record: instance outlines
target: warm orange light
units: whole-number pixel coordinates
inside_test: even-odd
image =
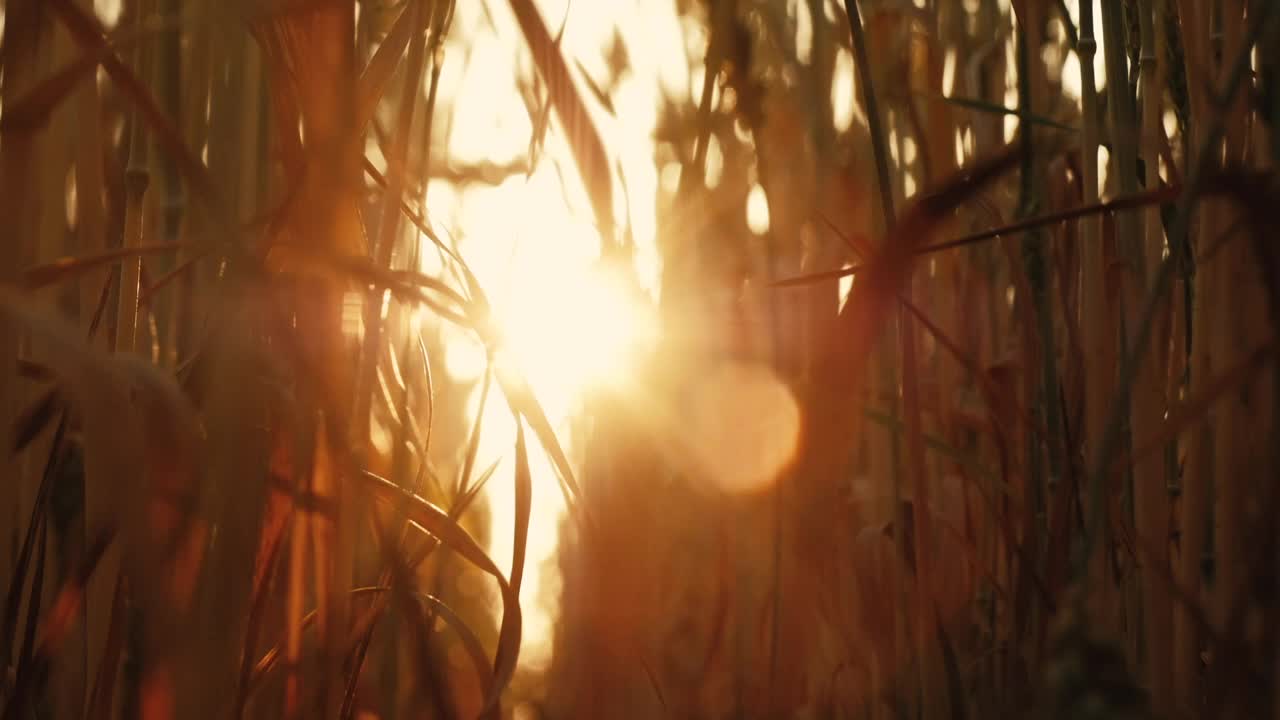
[[[643,353],[656,328],[648,299],[599,265],[601,241],[565,135],[554,113],[531,174],[518,173],[493,186],[483,182],[455,185],[437,179],[430,184],[426,214],[460,237],[460,250],[491,300],[496,332],[503,338],[494,361],[516,368],[527,378],[571,459],[579,450],[566,430],[588,389],[643,390],[633,382]],[[605,51],[621,27],[630,65],[609,89],[612,114],[594,102],[585,85],[580,86],[608,152],[626,181],[626,193],[615,187],[615,216],[635,240],[635,270],[640,286],[653,294],[659,273],[655,211],[658,179],[652,135],[663,93],[686,95],[691,74],[684,46],[686,35],[672,5],[660,7],[644,2],[572,3],[568,0],[535,0],[543,17],[555,24],[569,12],[560,48],[571,64],[597,80],[606,76]],[[475,3],[459,3],[440,81],[440,98],[451,98],[447,154],[455,162],[508,165],[525,157],[535,128],[511,74],[530,72],[532,66],[513,16],[505,11],[490,12]],[[529,441],[534,496],[523,588],[524,636],[520,657],[521,667],[535,668],[549,660],[558,578],[552,558],[564,507],[556,477],[537,442]],[[477,467],[502,460],[486,491],[493,529],[488,548],[495,559],[511,557],[513,507],[510,478],[514,428],[507,405],[495,392],[485,410]],[[478,378],[488,360],[480,342],[457,328],[445,327],[445,370],[457,380]],[[423,271],[437,275],[440,269],[424,266]]]

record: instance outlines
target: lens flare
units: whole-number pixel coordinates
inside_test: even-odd
[[[801,416],[795,397],[768,367],[733,363],[725,365],[696,386],[693,392],[687,444],[702,472],[721,491],[736,494],[760,491],[773,484],[795,455],[801,430]]]

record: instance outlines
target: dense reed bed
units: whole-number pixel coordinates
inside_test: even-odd
[[[412,0],[0,0],[0,422],[0,716],[24,718],[415,717],[1280,718],[1280,538],[1277,534],[1280,257],[1273,236],[1280,196],[1280,5],[1268,0],[704,0],[575,2]]]

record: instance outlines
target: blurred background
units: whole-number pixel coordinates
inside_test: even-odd
[[[0,709],[4,718],[391,717],[1280,718],[1280,546],[1275,529],[1277,253],[1272,245],[1280,106],[1280,10],[1264,0],[1053,0],[0,0],[0,413],[10,442],[0,463]]]

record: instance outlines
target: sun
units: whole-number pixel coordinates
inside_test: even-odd
[[[554,169],[542,165],[528,177],[513,178],[496,187],[467,196],[463,210],[465,226],[482,229],[465,243],[461,252],[485,288],[492,307],[493,330],[498,339],[494,360],[526,377],[551,417],[565,415],[590,389],[625,384],[635,375],[640,357],[652,341],[655,328],[650,301],[626,268],[600,260],[600,239],[591,218],[568,206]],[[483,369],[484,354],[472,351],[471,367],[463,374],[476,375]]]
[[[584,392],[605,385],[617,386],[633,379],[639,357],[648,342],[653,329],[638,294],[629,291],[621,272],[598,263],[578,267],[550,266],[532,261],[523,267],[520,284],[527,286],[497,314],[502,343],[498,351],[498,362],[510,364],[525,373],[536,392],[560,404],[580,399]]]

